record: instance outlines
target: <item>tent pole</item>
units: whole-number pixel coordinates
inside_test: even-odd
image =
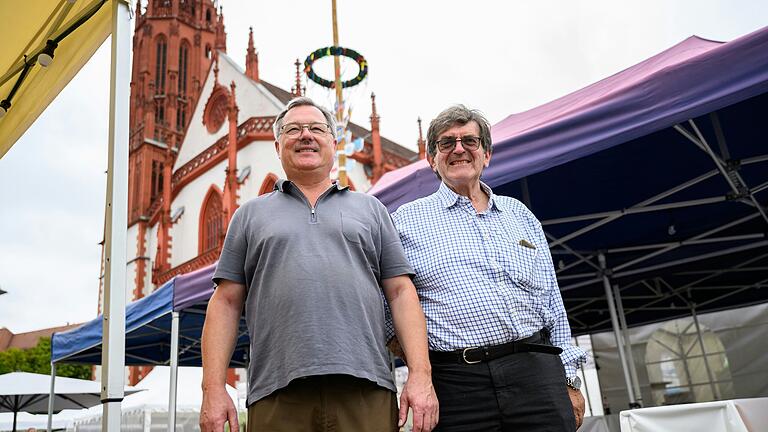
[[[643,406],[642,395],[637,374],[636,366],[633,354],[631,340],[627,324],[620,292],[618,285],[613,285],[614,293],[617,310],[624,341],[632,384],[637,404]]]
[[[592,404],[590,398],[589,390],[586,377],[585,369],[583,366],[580,370],[582,375],[583,380],[582,380],[584,391],[584,395],[586,400],[586,404],[589,410],[589,415],[593,417],[593,409]],[[580,347],[578,336],[573,338],[576,346]]]
[[[177,395],[177,382],[178,360],[179,323],[179,312],[173,310],[172,314],[171,329],[170,376],[170,382],[169,387],[170,393],[169,397],[168,420],[168,431],[170,432],[175,431]]]
[[[55,392],[56,364],[53,362],[51,362],[51,380],[49,396],[48,404],[47,421],[47,432],[52,432],[52,421],[53,411]]]
[[[614,334],[619,355],[629,400],[629,408],[636,408],[636,402],[634,393],[625,355],[617,313],[611,284],[607,274],[606,261],[604,254],[601,252],[598,256],[599,262],[602,269],[602,276],[609,312],[611,319]]]
[[[131,39],[130,32],[130,14],[131,0],[112,0],[112,23],[109,118],[107,196],[105,226],[105,269],[104,298],[101,400],[103,405],[102,431],[118,432],[121,425],[121,405],[124,395],[125,373],[125,314],[126,292],[126,252],[127,222],[129,114],[130,64]]]
[[[696,305],[691,303],[691,311],[694,324],[696,329],[698,341],[700,346],[705,367],[710,383],[712,394],[715,400],[720,400],[720,396],[715,383],[714,376],[711,370],[707,357],[700,326],[698,318],[696,311]]]

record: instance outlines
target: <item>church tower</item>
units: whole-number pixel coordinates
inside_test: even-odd
[[[189,120],[200,96],[202,86],[218,50],[226,51],[226,36],[222,12],[217,10],[214,0],[148,0],[145,5],[139,0],[136,9],[130,106],[129,195],[129,213],[128,218],[129,242],[136,241],[136,287],[131,297],[136,299],[144,296],[149,284],[147,275],[150,255],[158,257],[154,265],[160,269],[168,267],[170,254],[167,235],[160,236],[163,244],[159,244],[157,250],[149,250],[146,243],[148,226],[153,218],[167,219],[168,215],[170,194],[168,177],[187,128]]]

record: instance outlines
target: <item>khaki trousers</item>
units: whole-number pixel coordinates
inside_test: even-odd
[[[296,379],[287,386],[256,402],[248,408],[248,432],[389,432],[397,431],[397,402],[395,393],[368,380],[345,375],[322,375]]]

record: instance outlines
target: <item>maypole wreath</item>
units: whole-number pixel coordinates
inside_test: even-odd
[[[314,72],[313,67],[314,62],[319,59],[328,56],[343,56],[351,59],[355,61],[359,68],[357,76],[341,83],[342,88],[352,87],[363,81],[367,75],[368,71],[367,61],[362,55],[351,49],[335,46],[331,46],[316,50],[307,57],[304,63],[305,67],[304,71],[309,79],[322,86],[328,88],[335,88],[335,82],[330,80],[325,79],[319,76]]]

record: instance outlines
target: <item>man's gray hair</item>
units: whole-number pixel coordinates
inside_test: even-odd
[[[436,118],[431,121],[427,132],[428,152],[429,156],[434,158],[437,152],[437,147],[436,142],[441,134],[447,130],[455,126],[462,126],[472,121],[478,124],[482,148],[486,154],[491,154],[491,149],[492,143],[491,139],[490,126],[484,115],[478,110],[474,109],[470,109],[463,105],[459,104],[450,107],[441,112]]]
[[[311,106],[317,108],[324,116],[328,125],[329,125],[332,136],[336,139],[336,121],[333,114],[327,109],[317,104],[312,99],[302,96],[301,97],[297,97],[289,101],[287,105],[277,116],[273,125],[273,132],[276,140],[278,139],[283,125],[284,118],[289,110],[299,106]]]

